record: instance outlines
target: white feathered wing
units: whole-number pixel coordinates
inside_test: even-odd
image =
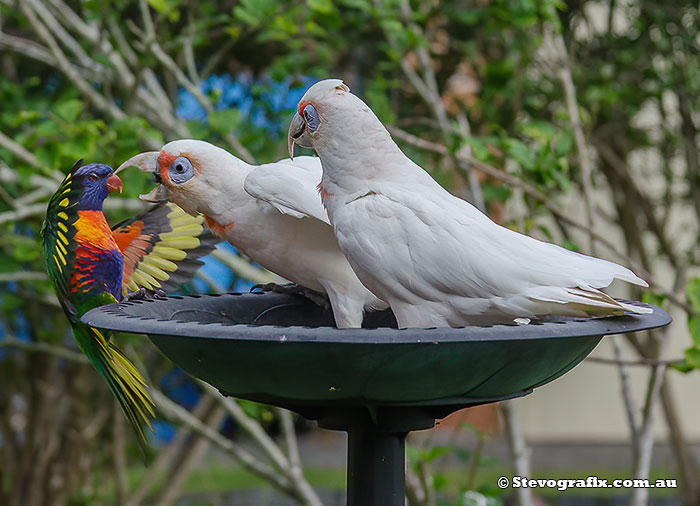
[[[335,232],[340,245],[359,276],[372,291],[389,302],[402,327],[415,327],[496,323],[520,318],[554,314],[576,316],[620,313],[627,311],[646,313],[649,309],[618,302],[599,290],[611,284],[615,278],[642,286],[648,285],[628,269],[611,262],[575,253],[553,244],[542,242],[496,224],[468,203],[451,195],[431,180],[433,184],[407,188],[400,184],[374,183],[371,192],[344,205],[342,211],[334,215]]]
[[[342,328],[362,326],[364,310],[375,310],[388,308],[388,304],[380,300],[361,283],[336,245],[329,245],[331,240],[334,244],[332,231],[328,217],[317,191],[317,186],[321,179],[322,171],[319,159],[314,157],[298,157],[293,160],[287,159],[257,167],[248,174],[244,182],[244,190],[259,202],[269,204],[281,214],[301,220],[297,226],[303,242],[305,236],[309,237],[306,254],[302,253],[298,255],[297,261],[307,261],[316,280],[328,295],[333,309],[337,325]],[[322,249],[317,247],[320,243],[311,240],[315,235],[315,241],[319,241],[319,233],[329,240],[324,240]],[[293,255],[294,251],[277,251],[278,255]],[[303,223],[310,220],[309,225],[304,227]],[[323,248],[330,251],[323,255]]]

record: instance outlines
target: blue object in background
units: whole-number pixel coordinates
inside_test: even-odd
[[[298,102],[309,87],[319,79],[304,76],[294,79],[288,78],[281,82],[277,82],[264,78],[256,79],[244,72],[234,78],[228,74],[220,75],[210,75],[200,83],[199,88],[205,95],[215,94],[219,97],[214,106],[214,110],[237,109],[242,119],[255,127],[264,129],[271,133],[283,133],[288,119],[288,112],[295,109]],[[208,116],[205,110],[193,95],[183,88],[178,91],[178,103],[176,110],[177,116],[184,120],[206,121]],[[292,83],[301,83],[301,86],[292,87]]]

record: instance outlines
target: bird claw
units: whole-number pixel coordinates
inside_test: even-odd
[[[253,285],[250,290],[251,293],[261,293],[270,292],[287,294],[301,296],[309,300],[324,309],[328,309],[331,306],[329,300],[326,294],[292,283],[281,285],[274,283],[266,283]]]
[[[124,295],[124,300],[128,302],[129,301],[134,301],[138,300],[142,301],[147,300],[166,297],[166,293],[160,288],[156,288],[153,290],[147,290],[142,287],[137,290],[133,292],[129,292]]]
[[[146,300],[147,296],[147,294],[146,290],[142,287],[137,290],[132,292],[128,292],[128,293],[124,295],[124,300],[127,301],[142,300]]]

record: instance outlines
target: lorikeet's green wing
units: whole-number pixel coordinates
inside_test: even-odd
[[[135,291],[142,287],[148,290],[161,289],[168,292],[177,290],[181,284],[189,280],[203,263],[198,259],[209,254],[220,240],[203,226],[203,216],[192,217],[175,204],[162,202],[134,218],[124,221],[113,227],[113,236],[124,257],[124,265],[122,283],[124,293]]]
[[[98,268],[102,255],[99,244],[80,244],[76,239],[76,232],[78,228],[96,220],[104,220],[101,213],[92,213],[89,218],[80,217],[78,206],[84,188],[83,178],[74,172],[81,166],[79,161],[64,180],[49,202],[47,213],[41,232],[43,253],[48,273],[62,307],[72,325],[74,336],[80,348],[106,382],[135,431],[143,448],[147,447],[142,425],[151,427],[150,420],[154,417],[153,403],[147,392],[145,381],[137,370],[110,340],[112,333],[103,333],[80,322],[79,317],[91,308],[117,301],[108,291],[100,292],[89,291],[84,293],[70,283],[77,270],[83,281],[92,278],[92,268]],[[89,246],[94,256],[89,255],[88,263],[83,262],[79,269],[77,259],[80,255],[80,246]],[[111,250],[104,250],[104,256],[115,253]],[[92,283],[86,282],[85,287],[95,287]],[[109,230],[105,220],[103,229]],[[120,276],[118,271],[113,275]]]
[[[49,277],[55,288],[58,299],[65,313],[71,322],[76,322],[78,314],[75,308],[69,299],[70,279],[75,259],[75,224],[78,218],[77,208],[83,189],[82,182],[77,178],[73,178],[73,170],[81,164],[79,160],[51,198],[48,205],[46,217],[41,230],[42,246],[42,251]]]

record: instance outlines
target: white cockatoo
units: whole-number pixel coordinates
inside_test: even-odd
[[[322,162],[323,176],[319,190],[340,247],[363,284],[390,305],[401,328],[458,326],[519,321],[546,315],[579,316],[651,312],[645,308],[618,302],[600,290],[617,278],[641,286],[649,285],[626,268],[611,262],[572,252],[556,245],[540,241],[498,225],[473,206],[445,190],[423,169],[412,161],[400,150],[371,109],[340,80],[330,79],[315,84],[303,96],[290,126],[289,135],[290,157],[294,143],[315,149]]]
[[[265,268],[299,285],[328,295],[337,326],[341,328],[361,327],[365,309],[378,309],[388,307],[362,285],[338,247],[317,189],[322,173],[319,160],[314,157],[299,157],[293,161],[288,159],[258,166],[248,164],[222,149],[206,142],[195,140],[177,140],[163,145],[160,151],[141,153],[123,163],[121,167],[136,166],[144,171],[154,173],[159,185],[143,199],[151,201],[171,200],[192,215],[202,213],[209,228]]]

